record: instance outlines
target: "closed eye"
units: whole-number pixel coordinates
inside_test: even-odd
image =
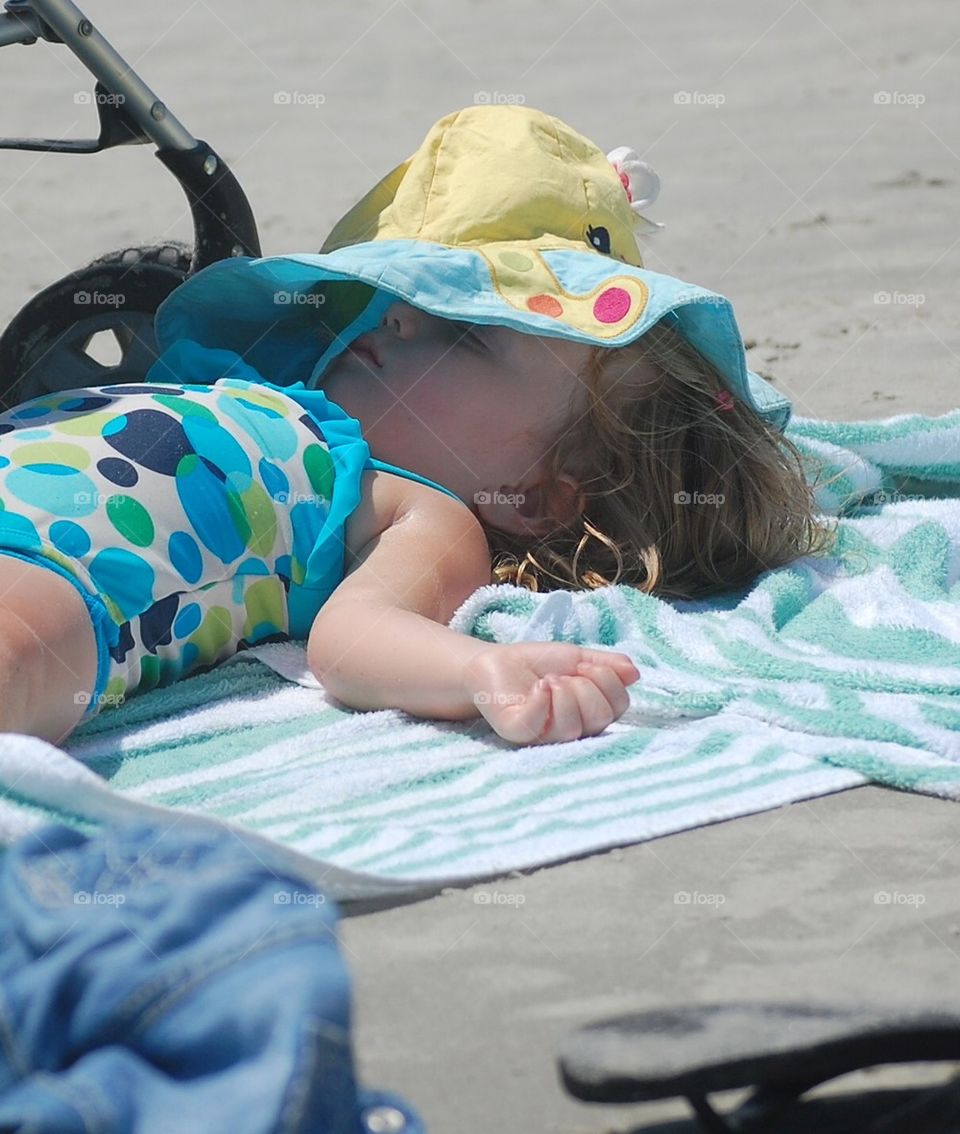
[[[488,346],[481,334],[478,326],[470,323],[450,320],[450,323],[456,334],[457,342],[463,344],[472,349],[486,351]]]

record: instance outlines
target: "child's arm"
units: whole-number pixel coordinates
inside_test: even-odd
[[[490,557],[483,529],[468,509],[433,489],[407,481],[403,490],[381,481],[381,500],[389,490],[395,493],[387,512],[381,511],[375,535],[359,547],[346,576],[316,617],[308,641],[308,657],[312,670],[332,696],[357,709],[397,708],[421,717],[455,720],[485,716],[499,734],[517,742],[538,743],[593,734],[621,715],[629,701],[623,686],[636,678],[636,671],[626,656],[557,642],[492,645],[448,629],[445,624],[470,593],[490,581]],[[545,674],[558,674],[558,687],[536,687]],[[594,667],[586,674],[576,667],[584,661]],[[366,492],[364,507],[372,513]]]
[[[477,716],[476,708],[462,694],[458,677],[467,661],[487,645],[442,626],[467,596],[490,579],[490,562],[483,530],[467,508],[433,490],[417,484],[396,496],[387,495],[398,479],[379,472],[376,481],[381,529],[358,549],[346,576],[316,616],[307,645],[310,667],[328,691],[344,703],[358,709],[401,708],[415,715],[445,719],[462,719]],[[372,508],[367,494],[361,507]]]

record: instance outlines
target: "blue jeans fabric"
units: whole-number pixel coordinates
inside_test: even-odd
[[[338,912],[334,903],[291,871],[273,870],[234,831],[185,822],[172,825],[126,824],[89,836],[62,825],[48,826],[20,840],[0,858],[0,1133],[47,1134],[364,1134],[375,1129],[422,1134],[420,1119],[396,1096],[357,1088],[350,1039],[350,984],[335,936]]]

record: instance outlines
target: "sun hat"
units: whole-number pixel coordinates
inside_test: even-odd
[[[778,429],[786,427],[791,411],[789,400],[747,368],[743,344],[730,301],[713,291],[644,268],[637,238],[659,227],[643,215],[659,191],[659,178],[632,150],[622,147],[607,154],[559,119],[525,106],[479,105],[452,113],[435,123],[414,155],[391,171],[337,222],[319,253],[222,260],[186,280],[161,306],[154,321],[161,350],[182,338],[239,352],[270,382],[314,386],[327,366],[356,336],[377,327],[389,305],[398,298],[437,316],[615,347],[631,342],[660,320],[667,320],[716,367],[732,395],[747,403]]]

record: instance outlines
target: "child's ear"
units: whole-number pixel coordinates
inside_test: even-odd
[[[476,495],[476,513],[482,522],[512,535],[518,536],[545,537],[562,526],[572,524],[585,508],[585,497],[577,482],[569,476],[561,475],[551,491],[547,491],[542,482],[519,486],[503,486],[496,490],[487,490]]]

